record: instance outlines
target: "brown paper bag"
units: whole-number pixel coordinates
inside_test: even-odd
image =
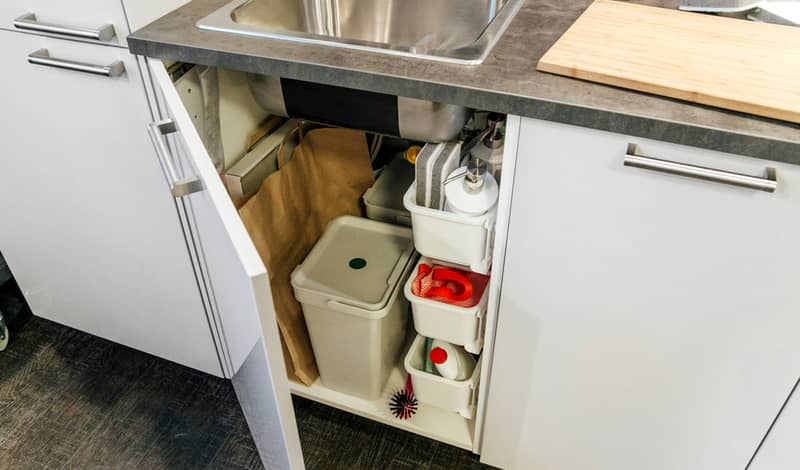
[[[280,148],[278,159],[279,170],[266,178],[257,193],[240,208],[239,213],[269,273],[270,284],[284,351],[288,351],[287,370],[304,384],[311,385],[318,375],[310,340],[300,305],[295,299],[290,282],[291,272],[304,260],[331,220],[342,215],[363,215],[361,196],[374,182],[366,139],[364,132],[345,129],[323,128],[310,131],[305,136],[299,128],[300,142],[288,163]]]

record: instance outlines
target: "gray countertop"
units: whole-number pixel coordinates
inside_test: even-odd
[[[230,0],[194,0],[130,35],[128,39],[131,52],[146,56],[220,67],[468,106],[475,108],[508,113],[772,160],[800,164],[800,125],[753,116],[538,72],[534,69],[539,59],[592,1],[588,0],[527,0],[488,58],[480,65],[468,66],[325,46],[312,45],[201,30],[194,24]],[[675,0],[636,1],[666,7],[675,7]]]

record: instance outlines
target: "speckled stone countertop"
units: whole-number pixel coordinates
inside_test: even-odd
[[[766,159],[800,164],[800,125],[793,124],[538,72],[535,67],[539,59],[584,10],[592,0],[527,0],[483,65],[468,66],[325,46],[313,45],[202,30],[195,26],[197,21],[226,4],[230,0],[195,0],[128,36],[130,50],[135,54],[258,73],[468,106],[474,108],[502,112]],[[636,2],[674,9],[676,0],[645,0]]]

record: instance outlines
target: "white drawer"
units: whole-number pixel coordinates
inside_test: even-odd
[[[80,0],[74,1],[52,0],[4,0],[0,5],[0,28],[19,31],[49,33],[41,30],[49,26],[59,28],[60,32],[52,33],[54,36],[104,44],[127,47],[126,38],[129,33],[128,25],[121,2],[110,0]],[[93,32],[102,30],[105,25],[113,26],[114,35],[110,38],[104,37],[100,40],[91,37]],[[35,16],[27,19],[26,24],[15,24],[15,20],[31,14]]]

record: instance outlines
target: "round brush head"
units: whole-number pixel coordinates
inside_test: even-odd
[[[410,419],[416,413],[418,406],[418,402],[413,393],[401,388],[393,394],[390,400],[389,407],[394,417],[405,420]]]
[[[414,416],[418,408],[418,402],[413,392],[410,375],[407,379],[405,388],[398,390],[391,395],[389,402],[389,407],[393,416],[398,419],[407,420]]]

